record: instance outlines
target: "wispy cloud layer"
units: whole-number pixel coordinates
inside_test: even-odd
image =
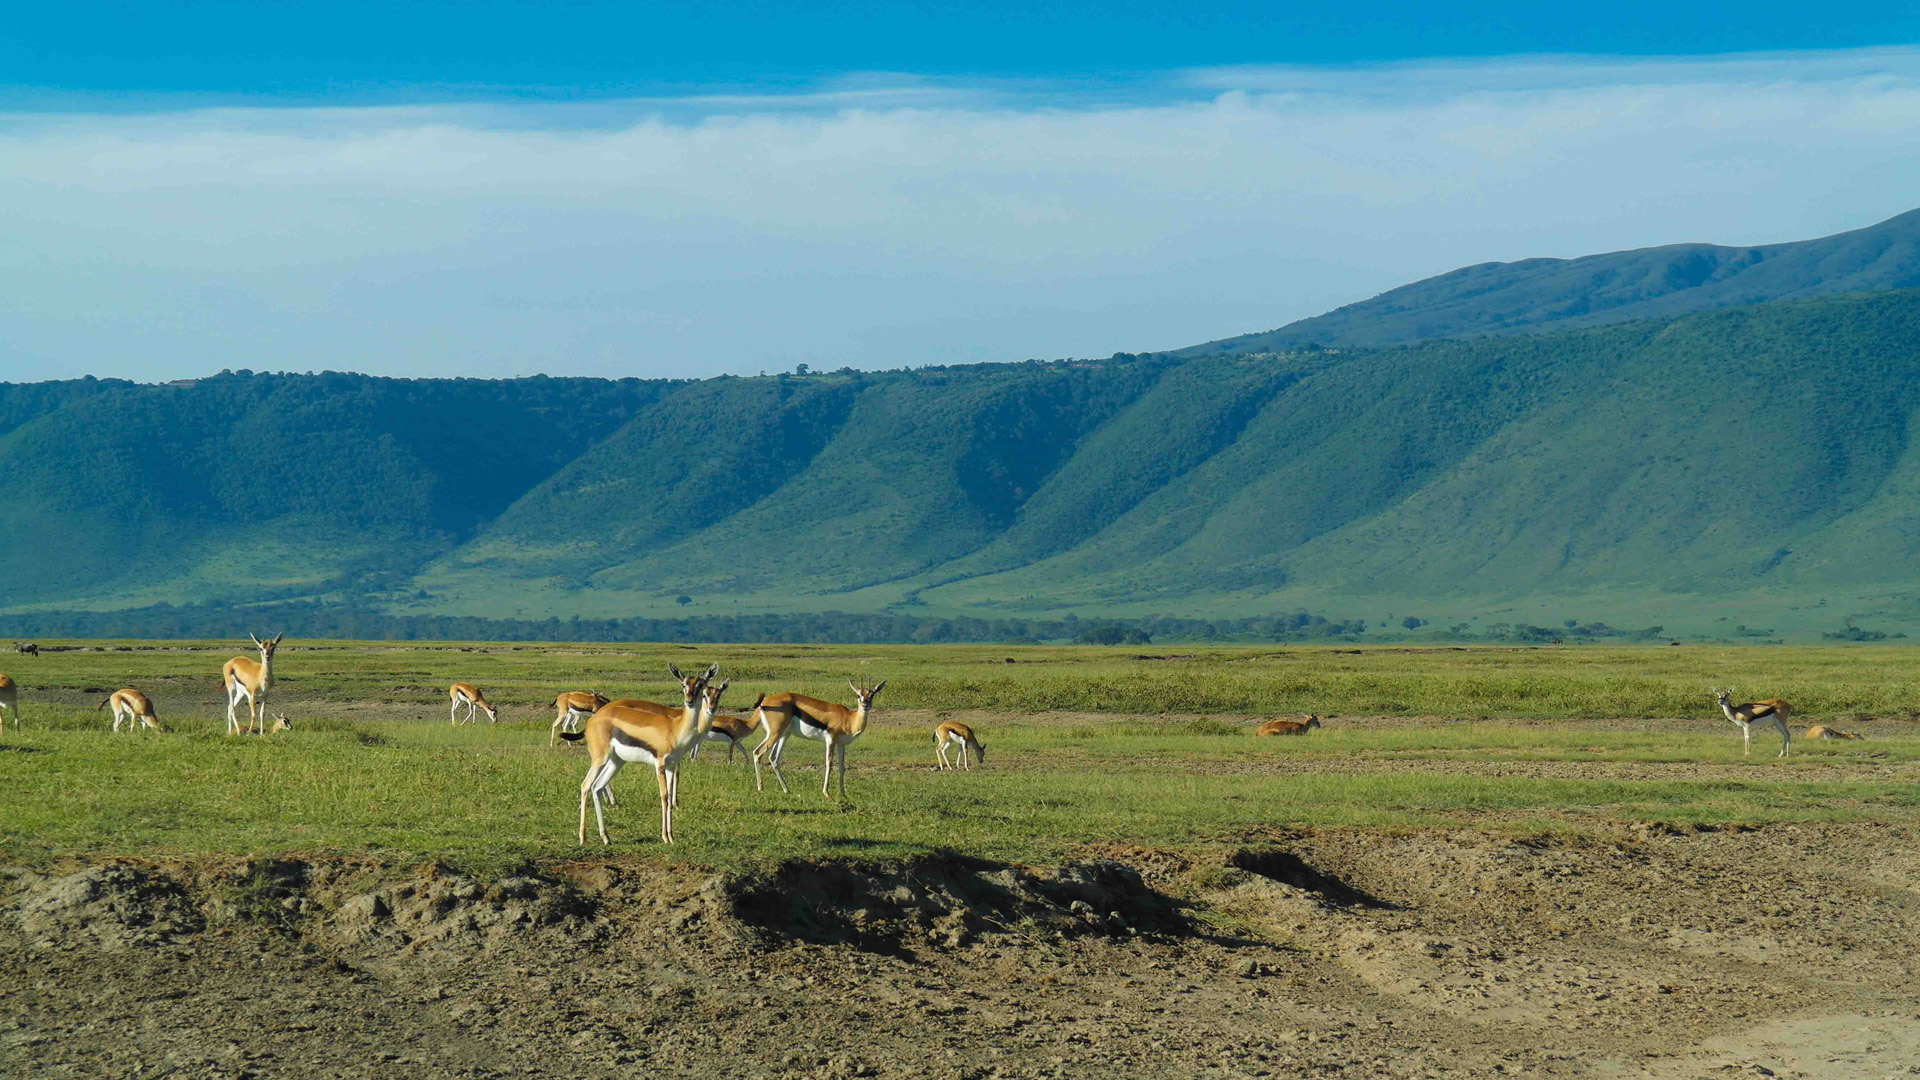
[[[1281,324],[1459,264],[1693,240],[1746,244],[1798,239],[1868,224],[1920,204],[1920,52],[1878,52],[1647,61],[1539,58],[1349,69],[1231,69],[1072,87],[865,78],[785,96],[744,93],[585,105],[207,109],[130,115],[14,113],[0,121],[0,377],[26,379],[90,373],[157,380],[233,367],[488,375],[532,372],[661,375],[1011,359],[1171,347]]]

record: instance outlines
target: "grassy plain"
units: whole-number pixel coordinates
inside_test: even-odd
[[[243,651],[222,643],[71,642],[79,648],[4,661],[21,686],[25,721],[0,738],[0,859],[43,863],[71,855],[363,854],[489,866],[583,855],[574,838],[582,752],[547,749],[548,703],[559,690],[593,687],[615,696],[668,697],[667,664],[721,663],[736,711],[762,691],[793,689],[844,701],[847,679],[888,680],[873,727],[852,751],[848,800],[821,798],[818,744],[792,740],[785,762],[792,795],[753,791],[751,769],[708,752],[686,772],[675,859],[708,865],[762,863],[788,856],[880,858],[942,849],[1004,860],[1041,860],[1109,846],[1182,847],[1246,844],[1291,828],[1464,826],[1527,831],[1595,831],[1639,821],[1691,824],[1910,819],[1920,810],[1920,685],[1911,650],[1897,647],[1432,649],[518,645],[288,641],[278,656],[272,710],[290,713],[298,730],[264,740],[226,737],[217,674],[221,661]],[[1777,762],[1775,737],[1756,734],[1754,757],[1742,760],[1738,733],[1712,710],[1709,685],[1794,701],[1797,729],[1821,721],[1866,730],[1868,742],[1797,742],[1793,757]],[[623,804],[608,817],[616,856],[662,855],[648,770],[629,769],[616,784]],[[932,772],[931,726],[949,714],[975,725],[989,746],[987,767],[965,774]],[[110,736],[98,700],[124,684],[154,697],[166,734]],[[445,686],[454,679],[476,682],[503,711],[499,725],[449,726]],[[1253,739],[1252,723],[1271,714],[1310,711],[1330,719],[1308,739]]]

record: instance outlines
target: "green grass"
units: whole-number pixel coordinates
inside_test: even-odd
[[[753,792],[750,768],[707,754],[685,771],[675,858],[707,865],[755,863],[791,856],[876,858],[943,850],[1008,860],[1043,860],[1106,845],[1184,847],[1245,844],[1294,827],[1466,827],[1587,830],[1626,820],[1708,824],[1909,818],[1920,804],[1920,738],[1882,722],[1868,743],[1798,743],[1794,757],[1775,761],[1776,739],[1757,735],[1754,758],[1742,761],[1737,731],[1709,716],[1709,669],[1756,693],[1787,695],[1816,720],[1847,713],[1905,717],[1920,688],[1910,680],[1911,654],[1892,648],[1702,650],[1630,649],[1456,651],[1204,650],[1180,660],[1139,660],[1134,650],[826,647],[394,646],[289,641],[280,654],[273,710],[292,714],[298,730],[263,740],[225,737],[213,671],[233,649],[65,652],[7,661],[22,686],[26,721],[0,739],[0,855],[37,863],[72,855],[190,856],[323,852],[485,865],[581,856],[574,834],[584,753],[548,750],[546,701],[560,689],[593,685],[613,694],[665,695],[664,664],[721,661],[737,708],[759,691],[791,687],[843,699],[846,676],[890,680],[873,727],[852,751],[848,800],[820,797],[819,744],[793,740],[785,766],[794,793]],[[608,817],[616,855],[659,854],[657,808],[648,769],[632,768],[616,782],[623,804]],[[932,716],[960,709],[989,744],[989,765],[964,775],[931,771]],[[147,688],[169,733],[111,736],[84,687]],[[449,727],[443,687],[455,677],[479,683],[503,709],[503,724]],[[1332,720],[1309,739],[1252,739],[1253,716],[1309,707]]]

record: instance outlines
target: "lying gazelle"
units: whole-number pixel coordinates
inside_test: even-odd
[[[0,673],[0,733],[4,733],[6,720],[11,716],[17,727],[19,722],[18,713],[18,688],[14,681],[7,675]]]
[[[550,731],[549,748],[555,745],[558,737],[562,731],[577,733],[580,729],[580,725],[598,709],[608,704],[610,699],[595,690],[588,692],[573,691],[559,694],[552,704],[558,713]]]
[[[972,750],[979,764],[984,764],[985,745],[977,740],[971,728],[959,722],[947,721],[938,725],[934,734],[934,742],[940,770],[955,767],[970,769],[972,765],[968,758],[968,751]],[[958,749],[958,766],[950,765],[946,755],[950,748]]]
[[[1809,739],[1823,739],[1864,740],[1864,736],[1821,725],[1816,725],[1806,730],[1803,737]]]
[[[703,736],[705,726],[727,683],[709,686],[717,671],[717,664],[698,677],[685,676],[672,664],[669,671],[682,683],[683,701],[678,710],[637,700],[613,701],[592,713],[582,733],[563,732],[560,737],[568,741],[586,741],[591,757],[580,791],[579,843],[585,843],[586,806],[591,799],[602,844],[609,843],[600,801],[622,765],[631,761],[654,765],[661,807],[663,842],[673,843],[672,827],[680,762]]]
[[[240,733],[240,726],[235,716],[235,708],[242,697],[246,698],[249,708],[249,718],[245,731],[251,734],[257,723],[261,734],[265,734],[265,709],[272,676],[271,665],[273,655],[284,634],[277,635],[269,641],[262,641],[250,633],[250,637],[260,651],[259,662],[243,657],[232,658],[223,666],[222,683],[227,695],[228,721],[228,734]]]
[[[745,739],[757,729],[754,722],[749,718],[726,714],[712,716],[703,742],[723,742],[728,745],[727,764],[732,764],[735,746],[740,746],[743,753],[751,753],[743,744]],[[693,757],[698,760],[699,746],[695,747]]]
[[[275,733],[283,731],[291,731],[293,726],[288,716],[284,714],[276,714],[275,719],[275,723],[272,729]]]
[[[1256,735],[1261,736],[1293,735],[1302,736],[1322,726],[1317,715],[1307,714],[1304,721],[1292,721],[1275,718],[1262,723],[1256,729]]]
[[[1752,726],[1774,727],[1780,732],[1783,742],[1779,757],[1785,757],[1789,753],[1791,736],[1786,721],[1791,712],[1791,706],[1783,700],[1771,699],[1736,705],[1731,704],[1732,690],[1714,690],[1716,701],[1727,718],[1741,728],[1743,735],[1743,755],[1750,755]]]
[[[869,690],[848,682],[856,697],[856,707],[852,709],[810,697],[789,692],[762,696],[750,712],[767,734],[749,757],[755,768],[756,790],[763,790],[759,765],[764,761],[770,766],[783,791],[790,792],[778,767],[788,735],[798,732],[802,737],[825,742],[825,774],[823,778],[823,795],[830,795],[829,787],[838,761],[841,796],[845,795],[846,748],[863,733],[867,725],[874,696],[887,685],[884,680]]]
[[[129,732],[134,732],[143,729],[161,731],[151,700],[143,692],[130,688],[122,688],[100,702],[95,711],[111,706],[113,711],[112,731],[118,733],[124,720],[128,725]]]
[[[485,712],[489,717],[490,722],[497,722],[497,709],[486,700],[483,692],[473,685],[462,682],[455,682],[450,687],[449,693],[452,705],[449,722],[456,725],[460,722],[459,711],[463,706],[467,709],[465,720],[469,724],[473,723],[476,710]]]

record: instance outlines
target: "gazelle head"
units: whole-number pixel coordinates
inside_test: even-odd
[[[676,665],[670,664],[669,669],[674,678],[681,682],[683,690],[683,703],[685,708],[694,709],[700,705],[702,689],[717,675],[718,667],[716,663],[710,665],[703,674],[697,676],[689,676],[681,672]]]
[[[293,726],[288,716],[284,714],[275,714],[275,723],[270,732],[291,731]]]
[[[610,699],[603,694],[596,690],[590,691],[596,710],[610,703]]]
[[[498,722],[498,712],[497,707],[483,699],[476,703],[479,707],[489,718],[490,722]]]
[[[263,664],[269,661],[285,633],[280,634],[269,640],[263,641],[251,633],[249,635],[260,651]]]
[[[984,764],[986,753],[986,745],[982,742],[977,742],[975,745],[976,760],[978,764]]]
[[[1304,721],[1305,725],[1308,729],[1319,729],[1321,726],[1320,720],[1317,714],[1307,714]]]
[[[855,695],[858,712],[865,712],[870,711],[873,699],[887,684],[885,680],[869,689],[864,689],[849,680],[849,685]]]
[[[1730,688],[1713,691],[1717,702],[1722,708],[1730,708],[1731,704],[1732,690]]]
[[[703,733],[711,729],[713,719],[722,696],[730,685],[730,680],[724,680],[717,683],[707,683],[702,690],[702,706],[701,729]]]

